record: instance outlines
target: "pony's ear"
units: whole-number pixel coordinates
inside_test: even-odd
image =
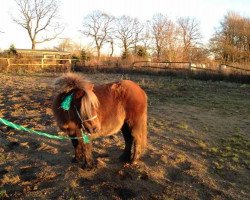
[[[78,90],[75,94],[75,99],[79,99],[83,97],[85,95],[85,91],[83,90]]]

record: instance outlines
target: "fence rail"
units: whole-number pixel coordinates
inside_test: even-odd
[[[230,65],[226,64],[219,64],[217,69],[211,69],[207,64],[203,63],[182,62],[160,62],[142,61],[136,61],[131,65],[134,67],[141,67],[137,65],[140,64],[145,64],[141,66],[154,69],[161,69],[163,70],[172,69],[176,70],[181,69],[192,70],[192,71],[196,70],[209,71],[216,71],[225,72],[229,70],[235,70],[248,74],[250,74],[250,69],[246,69]],[[181,67],[177,67],[181,65]]]
[[[68,62],[71,66],[72,62],[79,60],[77,59],[53,59],[49,58],[33,59],[24,59],[6,58],[0,58],[0,60],[6,60],[8,68],[12,66],[41,66],[43,68],[45,66],[63,66]],[[15,63],[11,62],[14,60],[25,61],[29,62],[27,61],[36,62],[34,63]],[[66,63],[58,63],[58,61],[66,61]],[[49,63],[47,63],[45,62],[48,61],[53,61]]]
[[[221,66],[225,65],[226,67],[238,70],[242,70],[248,72],[250,72],[250,69],[245,69],[238,67],[230,65],[224,64],[219,65]]]
[[[141,67],[150,69],[163,70],[182,70],[199,71],[216,72],[229,73],[233,72],[242,73],[250,75],[250,69],[246,69],[226,64],[218,64],[216,68],[212,67],[209,66],[209,64],[203,63],[181,62],[162,62],[142,61],[136,61],[131,64],[133,68],[137,67]],[[31,59],[19,58],[0,58],[0,62],[2,60],[6,61],[7,67],[8,70],[12,66],[41,66],[41,68],[48,66],[61,66],[70,65],[70,66],[80,60],[76,59],[67,59],[45,58],[35,58]]]

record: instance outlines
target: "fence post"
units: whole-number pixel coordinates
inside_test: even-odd
[[[225,64],[221,64],[220,63],[219,68],[220,73],[226,72],[225,71],[227,67],[227,65]]]
[[[192,64],[193,63],[189,62],[189,68],[191,72],[192,70]]]
[[[69,59],[69,65],[70,63],[69,71],[72,71],[72,68],[74,71],[74,67],[72,65],[72,59]]]
[[[7,62],[8,63],[7,67],[10,67],[10,59],[8,57]]]
[[[44,58],[42,58],[41,61],[41,66],[43,69],[44,65]]]
[[[10,65],[11,67],[10,59],[11,58],[7,58],[7,71],[9,71]]]

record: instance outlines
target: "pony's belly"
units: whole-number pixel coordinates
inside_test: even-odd
[[[121,129],[122,125],[119,124],[119,125],[104,129],[103,127],[100,131],[100,132],[92,134],[91,133],[91,138],[94,139],[100,137],[108,136],[118,133]]]
[[[118,133],[121,129],[124,123],[125,117],[126,117],[124,108],[119,105],[118,106],[114,106],[114,113],[109,113],[109,117],[108,117],[104,119],[102,118],[101,122],[100,120],[101,130],[97,133],[93,134],[93,138],[95,138],[103,136],[107,136],[112,135]]]

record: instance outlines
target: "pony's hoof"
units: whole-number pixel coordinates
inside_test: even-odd
[[[120,161],[127,163],[131,161],[131,156],[129,154],[123,153],[119,158]]]
[[[139,166],[138,161],[133,161],[133,163],[132,161],[130,165],[134,167],[138,167]]]
[[[130,162],[128,162],[124,164],[123,167],[125,168],[136,169],[140,168],[140,164],[139,166],[138,162],[132,162],[134,163]]]
[[[71,163],[79,163],[79,159],[78,159],[74,157],[74,158],[71,159]]]
[[[94,162],[90,162],[92,163],[85,163],[82,168],[89,171],[93,169],[94,169],[95,166]]]
[[[139,161],[137,158],[136,160],[132,160],[130,163],[131,167],[138,168],[140,167]]]

